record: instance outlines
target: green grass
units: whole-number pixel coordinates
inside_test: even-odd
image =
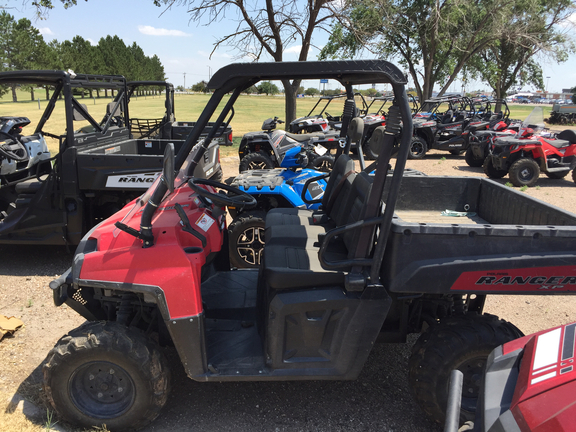
[[[266,118],[276,116],[283,120],[285,105],[283,96],[241,96],[235,105],[235,114],[231,122],[235,144],[239,144],[239,139],[247,132],[260,130],[262,123]],[[30,93],[18,91],[19,102],[13,104],[10,92],[0,99],[0,116],[25,116],[31,120],[31,124],[24,129],[24,133],[32,134],[42,115],[47,103],[44,90],[35,91],[35,96],[40,99],[40,110],[38,106],[38,100],[30,102]],[[178,121],[195,121],[201,113],[211,95],[175,95],[175,116]],[[157,96],[140,96],[131,100],[129,109],[131,118],[161,118],[165,112],[164,103],[165,99],[163,95]],[[54,110],[44,130],[57,135],[65,134],[65,122],[63,101],[58,101]],[[101,97],[93,99],[87,98],[78,100],[86,105],[89,112],[95,119],[101,119],[104,115],[107,104],[113,99]],[[317,101],[317,98],[304,98],[297,101],[297,115],[302,116],[307,114]],[[47,139],[50,151],[54,154],[59,150],[57,140]],[[341,104],[334,103],[332,113],[335,114],[342,111]],[[74,124],[75,130],[87,125],[87,121],[79,121]],[[222,108],[229,98],[225,97],[218,108]],[[216,120],[218,109],[211,120]]]
[[[235,105],[235,114],[231,122],[235,146],[222,149],[222,155],[234,154],[240,139],[245,133],[260,130],[263,121],[267,118],[276,116],[284,120],[285,101],[283,96],[267,96],[248,95],[240,97]],[[37,89],[34,96],[40,100],[40,110],[38,106],[38,100],[31,101],[29,92],[17,91],[19,102],[13,104],[11,90],[0,99],[0,116],[25,116],[31,120],[31,124],[24,129],[24,133],[32,133],[46,106],[45,93],[44,89]],[[175,111],[176,119],[180,121],[195,121],[199,116],[211,96],[206,94],[186,95],[177,94],[175,98]],[[161,118],[164,113],[164,95],[134,97],[130,104],[130,116],[134,118]],[[61,135],[65,132],[64,109],[62,101],[58,101],[50,119],[44,129],[56,135]],[[100,98],[91,99],[87,97],[83,99],[79,98],[80,102],[86,104],[88,111],[97,119],[101,119],[104,115],[107,105],[112,99],[103,97],[103,91]],[[297,116],[306,116],[319,99],[315,97],[297,98]],[[532,110],[534,106],[520,105],[510,105],[511,118],[524,120]],[[334,115],[341,115],[344,99],[333,100],[328,111]],[[54,154],[59,150],[57,140],[47,139],[50,151]],[[541,105],[544,111],[544,118],[548,117],[551,109],[550,105]],[[78,129],[89,124],[85,121],[75,122],[74,128]],[[221,109],[227,101],[227,97],[220,104]],[[211,120],[215,120],[220,111],[216,109],[216,114]]]

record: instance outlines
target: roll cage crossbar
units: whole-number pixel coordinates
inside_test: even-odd
[[[48,136],[57,137],[53,134],[42,131],[52,113],[58,100],[62,97],[66,106],[65,115],[66,131],[64,136],[60,136],[60,153],[64,150],[64,142],[71,146],[74,142],[74,110],[78,113],[92,125],[98,132],[106,133],[111,124],[111,116],[101,123],[95,120],[74,96],[73,89],[77,88],[88,89],[99,89],[116,90],[117,94],[114,100],[114,112],[118,107],[122,107],[124,125],[128,123],[129,116],[127,103],[125,98],[127,90],[125,77],[118,75],[102,75],[76,74],[64,71],[46,70],[30,70],[26,71],[16,71],[0,72],[0,85],[18,84],[52,86],[54,91],[46,107],[36,128],[35,133],[42,133]]]

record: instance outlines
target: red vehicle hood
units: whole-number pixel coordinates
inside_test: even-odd
[[[567,432],[576,430],[576,387],[575,350],[576,323],[572,323],[527,336],[504,345],[503,349],[504,355],[519,348],[524,350],[522,361],[514,394],[511,405],[511,410],[520,427],[523,432]]]

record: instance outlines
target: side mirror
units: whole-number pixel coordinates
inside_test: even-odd
[[[174,191],[175,173],[175,159],[174,144],[169,142],[166,146],[164,154],[162,179],[171,194]]]

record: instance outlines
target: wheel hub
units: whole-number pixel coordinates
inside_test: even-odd
[[[261,261],[261,258],[265,243],[264,238],[264,228],[260,227],[250,227],[243,231],[239,237],[237,243],[237,251],[239,256],[250,265],[259,265]]]
[[[71,398],[74,403],[82,412],[91,417],[101,419],[114,418],[126,412],[133,404],[135,397],[134,383],[128,373],[121,367],[112,363],[103,361],[93,361],[80,366],[74,373],[70,379],[68,387]]]
[[[463,373],[462,396],[462,408],[468,411],[474,411],[476,406],[477,400],[479,396],[479,392],[482,378],[486,364],[486,359],[480,358],[475,358],[463,363],[458,369]]]

